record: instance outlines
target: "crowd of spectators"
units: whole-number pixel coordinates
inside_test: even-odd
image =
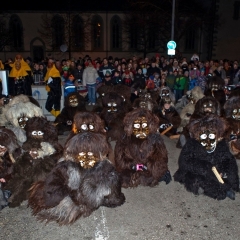
[[[111,56],[101,59],[93,59],[88,55],[76,61],[74,59],[70,60],[64,59],[60,60],[54,59],[56,68],[59,70],[62,80],[62,84],[68,86],[72,84],[77,88],[72,88],[73,92],[82,87],[88,91],[88,100],[90,105],[94,105],[96,101],[96,89],[103,84],[108,85],[124,84],[132,88],[132,93],[138,93],[135,91],[136,84],[142,89],[146,88],[150,91],[157,91],[164,86],[168,86],[175,94],[176,101],[180,99],[187,91],[192,89],[196,86],[200,86],[204,93],[207,78],[210,76],[218,76],[224,79],[226,85],[235,85],[239,84],[240,68],[237,60],[233,61],[226,59],[214,60],[201,61],[196,53],[189,59],[185,58],[179,59],[172,57],[165,57],[157,54],[150,58],[138,58],[134,56],[128,59],[124,58],[114,58]],[[44,79],[47,69],[47,61],[35,62],[28,57],[24,60],[28,63],[32,70],[33,81],[35,85],[45,84]],[[8,69],[8,64],[13,59],[8,59],[5,63],[5,69]],[[66,91],[64,95],[69,92]]]

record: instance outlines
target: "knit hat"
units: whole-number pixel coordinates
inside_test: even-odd
[[[154,80],[154,76],[152,74],[149,78],[150,80]]]

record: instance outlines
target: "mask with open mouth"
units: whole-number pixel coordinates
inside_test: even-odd
[[[77,157],[77,159],[80,164],[83,168],[87,169],[92,167],[96,164],[97,160],[93,153],[91,152],[80,152]]]
[[[216,134],[216,133],[210,130],[206,130],[202,132],[201,131],[199,138],[200,139],[198,139],[202,146],[206,149],[207,153],[211,153],[215,151],[217,143]]]
[[[137,119],[136,119],[133,124],[133,134],[136,138],[143,139],[147,138],[147,137],[149,133],[149,128],[148,123],[145,117],[141,117]]]
[[[76,95],[73,95],[69,97],[69,106],[73,107],[77,107],[78,105],[78,99]]]

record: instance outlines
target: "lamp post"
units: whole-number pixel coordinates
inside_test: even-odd
[[[175,0],[173,0],[172,5],[172,18],[171,33],[171,40],[174,40],[174,29],[175,15]]]

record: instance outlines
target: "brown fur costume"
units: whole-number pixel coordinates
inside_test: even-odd
[[[212,113],[218,115],[218,116],[222,116],[222,113],[220,104],[214,97],[210,96],[206,96],[200,99],[199,99],[195,105],[195,109],[193,114],[192,115],[190,119],[190,121],[201,118],[207,115],[208,114]]]
[[[151,94],[150,93],[146,93],[144,94],[140,94],[138,98],[135,99],[132,105],[133,107],[133,109],[140,108],[138,107],[142,108],[149,109],[147,110],[153,111],[154,108],[157,108],[157,102],[152,100]]]
[[[227,100],[224,106],[225,113],[227,122],[228,122],[228,128],[226,134],[226,138],[229,142],[230,151],[231,151],[236,158],[240,159],[240,96],[233,96]]]
[[[77,134],[81,134],[85,132],[103,133],[106,138],[107,138],[106,130],[105,128],[104,121],[100,118],[98,114],[93,112],[78,112],[74,117],[73,128],[68,137],[66,141],[66,142],[70,139]],[[109,145],[109,152],[107,156],[111,161],[113,164],[114,162],[114,155],[113,150],[110,143],[108,143]]]
[[[140,108],[138,108],[126,114],[124,121],[124,136],[116,142],[115,151],[115,160],[117,171],[121,174],[122,178],[122,187],[137,187],[138,185],[149,186],[153,186],[157,185],[160,180],[160,178],[164,176],[168,170],[168,160],[167,151],[164,143],[162,138],[158,132],[159,122],[158,118],[148,110]],[[147,128],[145,128],[147,131],[144,138],[139,138],[134,135],[134,125],[135,121],[142,118],[146,120]],[[139,133],[144,135],[142,126],[139,129]]]
[[[27,191],[33,182],[45,179],[46,175],[50,172],[60,157],[62,156],[63,150],[62,146],[57,142],[57,131],[55,127],[48,122],[45,118],[39,117],[33,117],[27,121],[26,128],[27,141],[22,146],[25,152],[19,160],[14,164],[13,177],[7,184],[5,187],[6,189],[11,191],[12,195],[9,201],[11,202],[9,206],[14,207],[19,206],[22,201],[27,199]]]
[[[30,195],[28,201],[33,213],[40,221],[56,221],[61,225],[71,224],[81,217],[86,217],[101,206],[112,207],[116,207],[124,203],[125,197],[121,190],[120,178],[113,165],[105,157],[108,151],[108,144],[103,134],[87,132],[82,134],[78,134],[69,140],[66,144],[64,150],[64,157],[55,167],[48,176],[45,181],[39,181],[33,184],[30,190]],[[94,157],[94,165],[90,167],[82,164],[79,158],[81,152],[91,152]]]
[[[100,116],[105,122],[105,124],[107,128],[107,139],[111,138],[111,141],[115,141],[121,137],[123,133],[123,119],[125,115],[128,110],[126,106],[124,105],[124,101],[123,97],[122,97],[115,92],[109,92],[103,97],[102,101],[103,105],[103,109],[100,114]]]
[[[196,195],[203,193],[207,196],[219,200],[225,199],[227,197],[233,200],[235,199],[235,195],[234,191],[239,191],[239,182],[238,169],[236,160],[229,150],[229,148],[224,138],[223,139],[226,128],[226,121],[214,114],[210,114],[202,118],[193,121],[189,123],[189,130],[191,138],[190,137],[180,153],[178,162],[179,168],[174,175],[174,180],[183,184],[188,191],[192,192]],[[211,167],[215,167],[220,175],[224,183],[219,182]]]
[[[75,114],[79,111],[86,111],[85,104],[85,99],[78,93],[72,92],[74,93],[69,93],[65,100],[64,104],[64,108],[62,109],[60,113],[56,118],[54,122],[54,123],[57,127],[58,131],[58,135],[63,134],[64,131],[71,131],[72,127],[73,119]]]

